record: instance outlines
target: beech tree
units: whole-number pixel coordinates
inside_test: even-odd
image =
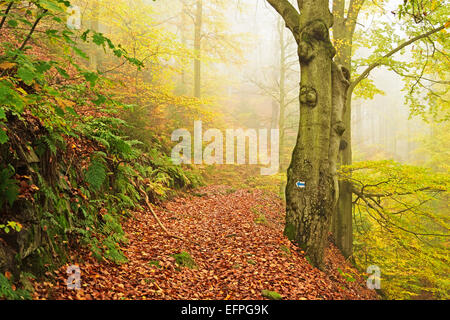
[[[352,192],[350,182],[342,182],[340,195],[337,173],[339,158],[342,164],[351,164],[351,96],[356,86],[369,75],[372,70],[385,63],[385,60],[414,42],[428,37],[444,29],[445,25],[434,27],[400,44],[374,61],[352,81],[351,76],[351,68],[352,40],[358,15],[363,4],[364,0],[351,0],[347,11],[344,0],[334,0],[333,5],[333,13],[329,12],[330,2],[323,0],[297,0],[298,9],[287,0],[266,0],[279,13],[296,40],[301,71],[301,76],[299,93],[300,107],[299,131],[290,166],[287,172],[286,201],[286,216],[285,235],[304,249],[313,264],[322,269],[324,248],[333,215],[335,215],[335,231],[338,245],[348,256],[351,252],[352,242],[351,238]],[[342,45],[337,50],[330,39],[330,29],[333,25],[333,42],[339,41]],[[297,187],[298,180],[307,183],[305,188]],[[413,8],[416,1],[411,1]]]

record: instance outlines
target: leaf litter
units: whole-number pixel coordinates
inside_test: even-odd
[[[322,271],[310,265],[304,253],[283,235],[284,204],[277,196],[257,189],[253,190],[243,189],[234,191],[225,185],[201,187],[193,193],[184,195],[166,202],[154,209],[162,222],[170,232],[185,240],[168,236],[157,224],[150,211],[136,211],[133,217],[123,223],[129,242],[121,247],[129,262],[118,265],[107,261],[99,262],[85,249],[72,254],[72,262],[48,274],[45,281],[34,281],[34,299],[66,299],[70,300],[111,299],[181,299],[256,300],[267,299],[267,291],[285,300],[328,299],[377,299],[377,294],[372,290],[367,289],[364,277],[344,259],[337,248],[330,242],[325,254],[326,270]],[[67,289],[67,267],[72,264],[79,265],[81,272],[81,290]],[[255,211],[266,219],[264,224],[255,222]],[[180,263],[180,256],[189,260],[188,266]],[[352,275],[352,281],[343,275],[342,270]]]

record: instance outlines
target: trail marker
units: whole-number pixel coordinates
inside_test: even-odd
[[[297,187],[300,188],[304,188],[306,187],[306,183],[302,181],[297,181],[296,184]]]

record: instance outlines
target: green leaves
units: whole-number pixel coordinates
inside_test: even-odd
[[[83,51],[80,49],[76,47],[73,47],[73,49],[76,54],[84,59],[88,60],[89,58],[87,54]]]
[[[59,67],[56,67],[57,70],[59,74],[65,78],[65,79],[69,79],[70,76],[69,75],[65,70]]]
[[[99,77],[97,73],[93,72],[85,72],[83,73],[82,73],[85,79],[90,83],[91,87],[94,87]]]
[[[390,298],[403,299],[418,295],[429,288],[433,289],[435,297],[448,298],[448,290],[442,290],[448,277],[448,250],[446,243],[450,230],[448,215],[448,194],[450,179],[448,173],[437,173],[427,168],[401,164],[393,161],[364,161],[342,168],[341,178],[352,182],[354,191],[354,209],[353,213],[354,229],[354,255],[356,263],[363,268],[372,265],[378,265],[383,271],[383,277],[387,280],[383,289]],[[348,274],[340,273],[347,278]],[[429,285],[423,286],[424,281]]]
[[[9,166],[5,168],[0,171],[0,209],[7,202],[11,207],[19,194],[19,188],[15,180],[11,179],[15,173],[14,169],[11,165],[7,165]]]
[[[4,130],[3,126],[0,125],[0,145],[1,145],[7,142],[9,138],[8,137],[5,130],[6,128]],[[0,121],[4,120],[6,119],[6,115],[4,110],[1,107],[0,110]]]
[[[25,84],[30,85],[35,78],[35,74],[33,71],[26,67],[20,67],[18,70],[17,75],[18,75],[20,79],[22,79]]]
[[[99,157],[95,157],[92,161],[85,175],[86,179],[86,182],[89,184],[93,191],[98,191],[102,185],[106,177],[106,170],[103,159]]]
[[[10,27],[14,27],[13,28],[18,26],[18,22],[15,20],[8,20],[8,22],[7,22]]]
[[[5,276],[1,273],[0,274],[0,299],[20,300],[24,300],[31,299],[31,296],[29,292],[23,289],[17,289],[12,287],[12,284],[10,280]]]
[[[65,12],[65,4],[62,3],[65,1],[60,1],[44,0],[40,0],[39,3],[40,6],[45,9],[51,12],[56,13],[61,13]]]
[[[3,129],[3,128],[0,127],[0,145],[6,143],[8,140],[9,139],[7,134],[6,133]]]
[[[6,225],[4,224],[0,224],[0,229],[2,229],[7,233],[11,232],[9,231],[11,230],[15,230],[13,231],[19,232],[22,230],[22,226],[20,223],[13,221],[8,221]]]
[[[12,84],[8,81],[4,80],[0,80],[0,105],[8,106],[13,107],[14,111],[21,113],[23,110],[25,106],[25,102],[23,98],[19,95],[17,91],[12,88],[14,88]]]

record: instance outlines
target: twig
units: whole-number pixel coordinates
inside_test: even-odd
[[[159,218],[156,214],[152,207],[152,206],[149,201],[147,193],[139,186],[139,191],[143,194],[145,201],[153,216],[156,220],[159,225],[168,236],[181,240],[185,241],[185,239],[181,237],[171,234],[167,229],[162,223]]]
[[[4,15],[0,23],[0,29],[2,28],[6,20],[10,10],[11,10],[12,6],[13,6],[14,2],[10,2],[4,13]]]
[[[46,14],[48,10],[46,8],[42,13],[42,14],[38,16],[33,25],[29,33],[23,42],[19,49],[19,51],[22,51],[25,47],[27,43],[30,39],[37,26],[40,21],[44,16]]]

